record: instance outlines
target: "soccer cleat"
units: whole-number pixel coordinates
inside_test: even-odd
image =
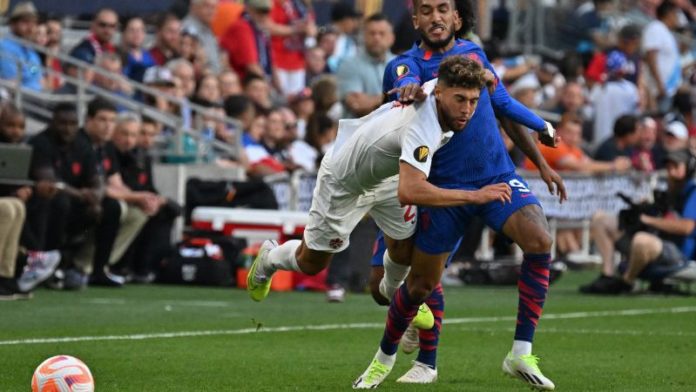
[[[59,251],[54,250],[52,251],[42,251],[44,252],[34,251],[28,252],[27,263],[17,283],[19,290],[26,292],[33,290],[40,283],[51,277],[61,261],[61,255]]]
[[[270,251],[278,246],[277,242],[272,240],[265,240],[259,249],[258,254],[250,268],[247,277],[247,290],[252,300],[259,302],[267,297],[271,286],[272,276],[266,276],[264,272],[260,270],[262,264],[266,264],[268,255]]]
[[[539,359],[536,355],[528,354],[515,357],[511,351],[506,357],[502,365],[502,370],[508,375],[519,379],[527,383],[533,388],[539,390],[554,390],[555,386],[553,382],[544,376],[538,366]]]
[[[401,339],[400,344],[402,351],[406,354],[410,354],[419,348],[419,331],[412,323],[408,327],[404,333]]]
[[[353,382],[353,389],[373,389],[378,387],[386,378],[392,370],[392,366],[389,366],[382,363],[375,357],[372,362],[361,376]]]
[[[413,365],[404,375],[397,379],[397,383],[425,384],[434,383],[437,379],[437,370],[432,368],[425,364],[417,361],[413,361]]]
[[[428,330],[432,328],[434,324],[434,317],[429,307],[425,303],[421,304],[415,317],[413,318],[412,323],[413,326],[419,329],[423,329]]]

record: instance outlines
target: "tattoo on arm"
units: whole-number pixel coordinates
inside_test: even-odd
[[[505,131],[516,146],[520,148],[525,155],[538,167],[544,160],[534,140],[524,127],[506,118],[501,118],[501,123]]]

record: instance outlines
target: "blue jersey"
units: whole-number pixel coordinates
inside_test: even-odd
[[[495,92],[492,96],[483,88],[475,113],[462,132],[456,132],[450,142],[438,150],[433,158],[429,181],[442,187],[453,188],[491,178],[514,171],[515,167],[510,158],[498,129],[495,117],[496,113],[537,131],[545,130],[545,122],[517,101],[510,97],[502,83],[498,82]],[[446,57],[452,55],[464,55],[475,60],[495,74],[482,49],[470,41],[460,39],[456,41],[454,47],[445,53],[436,53],[422,50],[416,42],[413,48],[392,60],[388,63],[383,80],[383,89],[385,93],[394,88],[413,83],[422,84],[436,77],[440,62]],[[397,98],[392,95],[390,99]]]

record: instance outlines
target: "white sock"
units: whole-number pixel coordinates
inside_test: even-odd
[[[385,354],[381,349],[382,348],[379,348],[375,356],[376,359],[381,363],[386,366],[391,367],[395,364],[396,356],[396,354],[390,355]]]
[[[513,343],[512,350],[512,354],[515,356],[527,355],[532,353],[532,343],[530,342],[518,340],[514,340]]]
[[[384,271],[384,275],[379,285],[379,290],[382,295],[389,300],[392,300],[394,294],[404,282],[410,270],[410,266],[406,266],[396,263],[390,258],[388,250],[384,254],[383,259]]]
[[[268,256],[266,259],[269,265],[265,265],[264,269],[268,276],[272,275],[277,270],[294,271],[301,272],[301,271],[297,263],[296,252],[301,243],[301,240],[290,240],[275,248],[270,251]]]

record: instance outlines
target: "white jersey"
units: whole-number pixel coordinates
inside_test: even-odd
[[[398,174],[400,160],[408,163],[428,176],[434,153],[452,137],[452,131],[443,132],[438,121],[435,96],[431,93],[437,80],[426,83],[423,87],[429,96],[423,102],[406,106],[394,102],[386,103],[367,116],[358,119],[340,120],[338,134],[329,165],[334,178],[351,192],[360,193],[371,190],[382,181]]]

